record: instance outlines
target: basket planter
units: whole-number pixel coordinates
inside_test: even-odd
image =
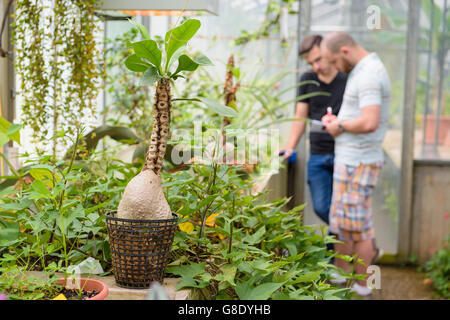
[[[155,281],[162,283],[177,225],[178,218],[174,213],[172,219],[158,220],[140,220],[124,219],[116,217],[116,211],[106,214],[106,223],[109,239],[115,280],[117,285],[121,287],[137,289],[142,289],[149,288],[152,282]]]

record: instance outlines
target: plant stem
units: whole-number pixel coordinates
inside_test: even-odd
[[[215,183],[218,165],[215,162],[213,166],[214,169],[212,174],[212,178],[210,174],[208,186],[206,192],[206,197],[210,195],[210,190],[213,185],[215,185]],[[211,201],[205,208],[202,215],[202,223],[200,231],[199,238],[201,238],[203,237],[206,220],[207,213],[212,203]]]
[[[7,158],[2,152],[0,152],[0,156],[4,159],[8,166],[11,170],[15,176],[16,176],[23,186],[25,186],[26,185],[22,177],[18,172],[13,166]]]
[[[232,249],[233,233],[233,227],[234,223],[232,220],[230,223],[230,233],[228,247],[228,254],[230,254]],[[232,219],[233,219],[235,211],[235,194],[233,193],[232,211],[231,218]],[[231,258],[229,258],[229,263],[231,263]]]

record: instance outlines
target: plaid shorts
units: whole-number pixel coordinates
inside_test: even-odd
[[[330,211],[330,231],[338,236],[339,240],[344,241],[361,241],[374,238],[371,201],[373,195],[373,191],[379,177],[383,162],[378,162],[366,165],[362,164],[358,166],[353,166],[337,163],[334,164],[333,185],[333,192]]]

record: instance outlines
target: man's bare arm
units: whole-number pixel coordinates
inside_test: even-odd
[[[339,123],[346,132],[355,133],[368,133],[376,131],[379,125],[380,115],[380,105],[371,105],[373,106],[368,106],[361,109],[361,116],[357,118],[350,120],[345,120],[341,121],[336,118],[331,121],[327,126],[327,130],[331,135],[335,137],[341,134],[342,132],[339,128]]]
[[[300,121],[293,121],[292,127],[289,139],[287,144],[285,148],[279,151],[285,151],[284,157],[287,158],[292,154],[291,150],[295,149],[305,130],[306,126],[306,121],[298,120]],[[296,107],[295,118],[308,118],[308,114],[309,104],[304,102],[297,102]]]

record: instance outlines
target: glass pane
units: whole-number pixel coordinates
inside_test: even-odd
[[[390,108],[389,126],[383,144],[385,163],[381,176],[375,189],[375,194],[373,200],[373,213],[375,234],[377,243],[387,254],[395,255],[397,251],[398,219],[398,198],[402,134],[402,118],[405,56],[408,2],[395,0],[390,1],[354,0],[337,1],[311,0],[311,26],[302,26],[302,39],[307,34],[318,33],[323,35],[332,31],[345,31],[351,34],[360,45],[370,52],[376,52],[386,67],[390,77],[392,90]],[[321,223],[310,205],[306,209],[305,223],[310,224]],[[305,201],[312,204],[309,188],[305,187]],[[302,71],[306,70],[308,66],[303,64]]]
[[[448,53],[450,46],[450,33],[448,29],[450,22],[448,1],[433,1],[421,1],[420,26],[420,34],[418,51],[419,67],[418,71],[416,105],[416,126],[415,139],[416,143],[415,154],[416,159],[450,160],[450,62]]]

